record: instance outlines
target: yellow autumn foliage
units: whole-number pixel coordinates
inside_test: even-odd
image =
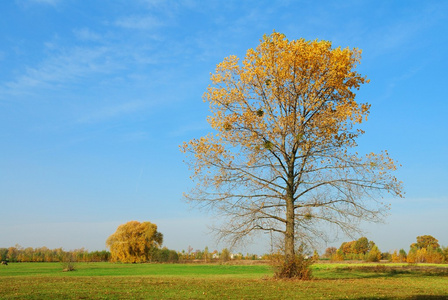
[[[348,232],[356,231],[356,220],[378,221],[390,206],[375,199],[382,191],[401,197],[401,183],[389,173],[397,168],[386,151],[376,154],[359,155],[351,149],[357,146],[356,138],[365,133],[358,127],[368,117],[370,104],[355,101],[356,91],[369,80],[355,70],[361,59],[361,50],[335,47],[328,41],[288,40],[285,35],[275,32],[270,35],[265,35],[256,49],[249,49],[242,60],[232,55],[222,61],[211,76],[212,83],[204,93],[203,100],[209,103],[211,115],[207,119],[213,130],[208,135],[183,143],[181,150],[190,156],[188,162],[197,185],[186,195],[187,199],[213,209],[222,215],[231,217],[219,231],[221,237],[229,237],[232,243],[256,230],[275,232],[285,237],[285,255],[292,259],[298,240],[309,242],[313,236],[325,237],[320,225],[326,223]]]
[[[106,246],[110,249],[111,255],[111,261],[116,262],[118,261],[126,263],[146,262],[151,260],[152,250],[161,246],[163,242],[163,235],[157,231],[157,225],[147,222],[131,221],[119,226],[114,234],[109,237],[106,242]]]

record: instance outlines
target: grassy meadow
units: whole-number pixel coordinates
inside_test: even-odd
[[[12,263],[7,266],[0,266],[0,299],[448,299],[448,265],[425,265],[411,266],[396,264],[366,264],[320,263],[313,265],[314,279],[309,281],[280,281],[272,279],[272,271],[269,265],[168,264],[123,264],[101,263],[76,263],[76,271],[63,272],[61,263]]]

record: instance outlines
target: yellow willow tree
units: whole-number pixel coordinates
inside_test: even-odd
[[[401,197],[401,184],[390,173],[397,168],[386,152],[378,154],[359,155],[352,149],[357,146],[356,139],[364,132],[356,127],[367,118],[370,104],[355,102],[355,90],[368,81],[354,70],[360,60],[361,50],[335,48],[327,41],[287,40],[283,34],[275,32],[268,36],[264,36],[256,50],[249,49],[241,64],[237,56],[230,56],[217,66],[216,72],[210,76],[213,83],[204,94],[204,101],[209,102],[212,115],[207,119],[215,133],[184,143],[181,150],[189,154],[188,161],[197,185],[186,197],[192,201],[196,201],[228,217],[228,221],[220,230],[220,234],[234,242],[257,230],[276,232],[284,237],[285,261],[292,261],[299,243],[310,243],[317,237],[325,238],[325,224],[333,225],[349,234],[358,229],[356,220],[379,221],[389,207],[378,200],[384,191]]]
[[[153,250],[160,247],[163,242],[163,235],[157,231],[157,225],[147,222],[131,221],[119,226],[114,234],[109,237],[106,242],[106,246],[110,248],[111,256],[111,261],[119,261],[127,263],[145,262],[150,260]]]

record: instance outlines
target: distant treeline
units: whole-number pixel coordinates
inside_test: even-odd
[[[109,261],[110,257],[110,252],[105,250],[101,251],[89,251],[83,248],[69,251],[66,251],[61,248],[51,249],[45,247],[35,248],[27,247],[29,248],[24,248],[17,244],[16,246],[7,248],[0,248],[0,256],[2,261],[17,262],[62,262],[66,261],[87,262],[102,262]]]
[[[89,251],[84,248],[66,251],[61,248],[50,249],[46,247],[34,248],[30,247],[24,248],[19,245],[7,248],[0,248],[0,257],[1,261],[16,262],[65,262],[69,261],[74,262],[105,262],[112,261],[110,252],[105,250],[101,251]],[[209,262],[235,260],[253,260],[262,258],[254,254],[249,254],[244,255],[241,253],[233,254],[226,248],[219,252],[216,250],[209,252],[207,247],[203,250],[194,250],[190,246],[187,251],[183,250],[178,252],[165,247],[161,248],[152,248],[150,258],[147,262],[171,263],[182,262],[180,263],[199,261]]]
[[[392,253],[380,251],[373,241],[369,241],[366,237],[362,237],[357,240],[347,242],[343,242],[339,248],[331,247],[327,248],[324,254],[319,255],[315,249],[313,254],[309,253],[305,256],[314,260],[325,259],[334,261],[353,260],[360,260],[374,262],[385,260],[392,262],[411,263],[448,263],[448,247],[441,247],[437,239],[429,235],[417,236],[417,242],[410,245],[408,253],[404,249],[396,250]],[[24,248],[17,244],[16,246],[7,248],[0,248],[0,257],[1,261],[16,262],[116,262],[133,262],[125,259],[113,259],[111,252],[105,250],[101,251],[89,251],[83,248],[69,251],[65,251],[61,248],[54,249],[50,249],[46,247],[34,248]],[[265,254],[261,256],[253,254],[231,253],[226,247],[219,252],[218,250],[210,251],[206,246],[204,250],[194,250],[190,245],[187,250],[177,251],[166,248],[167,247],[159,248],[155,247],[149,248],[145,260],[139,262],[147,262],[164,263],[213,262],[233,260],[269,260],[273,259],[282,254],[277,253]],[[124,253],[124,256],[131,256],[133,253]]]
[[[404,249],[396,250],[392,253],[384,252],[382,254],[373,241],[369,241],[365,236],[357,240],[342,243],[339,249],[332,247],[326,248],[323,258],[329,259],[334,261],[353,260],[361,260],[375,262],[382,260],[386,260],[391,262],[404,263],[448,263],[448,247],[441,247],[437,239],[430,235],[417,236],[417,242],[410,245],[409,251],[407,253]]]
[[[27,247],[29,248],[24,248],[17,244],[16,246],[7,248],[0,248],[0,255],[1,261],[16,262],[65,262],[69,261],[74,262],[106,262],[111,261],[111,253],[105,250],[99,251],[89,251],[83,248],[69,251],[66,251],[61,248],[51,249],[45,247],[35,248]],[[179,255],[176,251],[165,248],[159,249],[152,249],[152,257],[151,262],[179,262]]]

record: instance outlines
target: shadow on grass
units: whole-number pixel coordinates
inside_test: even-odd
[[[400,298],[392,297],[364,297],[354,298],[357,300],[375,300],[373,299],[380,300],[391,300],[395,299],[406,300],[423,300],[427,299],[432,300],[439,300],[437,299],[444,300],[448,300],[448,296],[427,295],[426,295],[418,295],[414,296]],[[346,298],[339,298],[341,300]]]
[[[427,276],[448,277],[448,268],[431,267],[419,266],[404,266],[400,267],[380,265],[374,266],[354,266],[337,268],[332,271],[338,274],[338,278],[334,278],[337,279],[348,278],[352,279],[357,278],[361,279],[364,278],[379,278],[401,276]]]

